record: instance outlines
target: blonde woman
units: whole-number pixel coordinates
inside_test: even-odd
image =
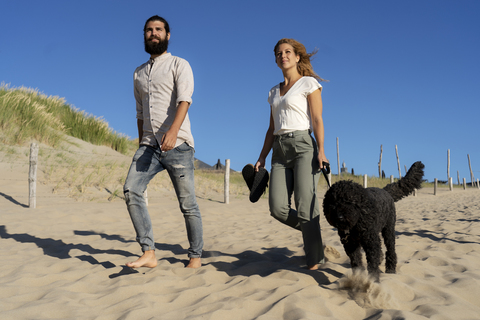
[[[314,53],[307,53],[304,45],[293,39],[280,39],[274,49],[276,63],[282,72],[284,81],[275,86],[270,90],[268,100],[271,108],[270,123],[266,133],[264,145],[255,166],[256,171],[265,166],[265,160],[272,148],[272,168],[270,176],[269,199],[270,212],[273,217],[284,224],[302,232],[307,268],[312,271],[318,269],[318,264],[324,262],[324,253],[319,222],[320,208],[316,195],[316,191],[321,169],[328,164],[324,149],[324,130],[322,114],[322,102],[321,93],[322,87],[318,82],[323,80],[313,71],[310,58]],[[294,198],[295,210],[291,202],[292,194]]]

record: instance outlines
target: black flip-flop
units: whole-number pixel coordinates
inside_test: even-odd
[[[247,164],[242,170],[242,175],[250,191],[252,189],[253,181],[254,183],[255,170],[253,165],[251,164]]]
[[[254,166],[252,164],[248,164],[242,169],[242,174],[247,185],[250,191],[249,200],[253,203],[257,202],[263,194],[268,186],[269,176],[268,172],[265,168],[261,167],[258,172],[255,172]]]
[[[328,178],[328,173],[329,175],[331,171],[330,168],[330,164],[327,162],[323,162],[323,168],[321,170],[327,182],[328,187],[331,187],[330,182]]]

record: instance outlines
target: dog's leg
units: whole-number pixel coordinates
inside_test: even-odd
[[[340,237],[346,253],[349,258],[350,258],[351,266],[353,268],[363,267],[362,259],[361,248],[360,243],[357,237],[352,236],[351,234],[347,234],[342,231],[339,231],[338,233]]]
[[[367,261],[367,267],[368,273],[374,277],[377,282],[379,281],[380,270],[379,267],[381,259],[382,259],[381,242],[379,235],[375,233],[362,238],[362,246],[365,252]]]
[[[396,273],[397,257],[395,247],[395,221],[392,222],[390,222],[383,228],[382,233],[383,238],[386,249],[385,258],[386,258],[385,265],[385,273]]]
[[[355,250],[350,254],[349,253],[349,257],[351,260],[351,267],[354,268],[363,268],[362,255],[361,250],[361,246],[359,245],[357,245]]]

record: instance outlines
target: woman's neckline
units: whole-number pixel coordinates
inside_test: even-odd
[[[303,78],[303,76],[301,76],[301,77],[297,79],[283,95],[281,94],[282,84],[283,83],[285,82],[279,83],[279,96],[282,97],[286,96],[290,91],[299,81],[299,80]]]

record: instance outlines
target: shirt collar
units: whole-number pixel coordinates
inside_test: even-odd
[[[153,59],[149,59],[149,63],[158,63],[170,57],[172,55],[168,52],[166,53],[161,55]]]

